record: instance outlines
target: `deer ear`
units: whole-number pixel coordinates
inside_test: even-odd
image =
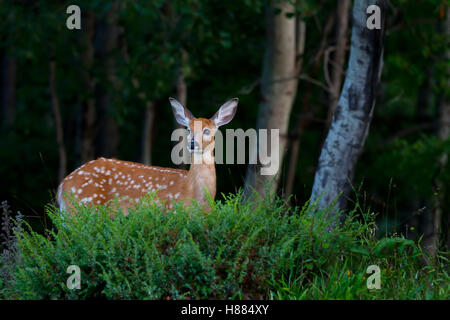
[[[181,125],[188,127],[189,125],[190,120],[194,119],[194,117],[191,112],[175,99],[173,98],[169,98],[170,103],[172,107],[175,118],[177,122]]]
[[[223,104],[213,117],[209,120],[211,120],[215,123],[216,127],[218,127],[224,125],[228,123],[232,120],[235,115],[236,112],[239,99],[235,98],[230,100]]]

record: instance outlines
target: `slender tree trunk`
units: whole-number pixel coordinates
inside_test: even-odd
[[[73,141],[74,157],[74,167],[78,168],[82,165],[81,160],[82,151],[83,135],[83,126],[84,112],[83,105],[81,99],[78,99],[75,104],[74,108],[76,112],[73,125],[74,127],[73,131],[72,131],[74,135],[71,140]],[[70,165],[69,163],[68,167],[69,169]],[[67,143],[70,144],[70,142]]]
[[[353,13],[353,23],[349,64],[344,84],[336,111],[328,134],[323,146],[316,171],[311,198],[312,203],[316,203],[319,209],[326,209],[338,197],[336,206],[331,212],[330,219],[332,219],[331,228],[335,226],[334,217],[338,211],[346,207],[348,193],[351,189],[351,182],[353,178],[356,163],[363,149],[364,144],[367,137],[374,110],[376,90],[378,86],[382,69],[383,59],[383,42],[385,30],[385,17],[387,5],[387,0],[361,0],[354,2]],[[367,15],[366,10],[368,6],[374,4],[381,8],[381,29],[369,30],[366,26]]]
[[[337,9],[336,16],[335,52],[333,61],[331,64],[331,89],[328,113],[328,123],[330,124],[339,100],[339,95],[344,74],[344,68],[346,53],[347,35],[349,19],[349,12],[351,1],[349,0],[340,0],[336,2]]]
[[[183,106],[187,106],[187,83],[186,85],[184,70],[187,63],[188,57],[188,53],[183,49],[181,49],[180,60],[177,67],[175,81],[174,85],[176,93],[176,98]],[[175,129],[180,128],[184,127],[178,123],[174,117],[173,119],[173,125]]]
[[[95,101],[94,96],[95,84],[91,74],[94,62],[94,51],[95,15],[91,10],[85,10],[83,18],[83,25],[81,33],[82,57],[82,66],[83,64],[82,74],[84,90],[86,94],[86,98],[83,102],[83,117],[82,124],[83,128],[80,157],[80,162],[85,163],[94,158],[95,154],[94,144],[95,132]]]
[[[428,118],[426,112],[432,104],[433,97],[431,84],[432,74],[432,68],[427,68],[425,71],[426,76],[424,78],[418,90],[414,121],[415,125],[411,128],[407,128],[393,135],[391,138],[387,139],[386,144],[390,144],[391,142],[408,134],[408,132],[414,133],[415,127],[421,132],[428,124],[430,129],[436,127],[435,123]],[[430,199],[422,199],[413,196],[408,202],[406,209],[406,211],[413,212],[415,213],[409,218],[405,228],[406,233],[410,237],[406,237],[416,242],[419,241],[419,237],[424,232],[423,227],[427,224],[423,222],[432,214],[428,212],[432,206],[430,203]],[[416,232],[409,232],[411,227],[415,228]]]
[[[433,216],[427,218],[427,224],[425,228],[423,247],[432,257],[435,257],[440,247],[440,237],[442,229],[442,220],[448,227],[449,223],[449,215],[444,206],[446,195],[445,185],[439,177],[439,172],[443,171],[448,162],[448,154],[444,153],[438,160],[438,169],[439,171],[434,180],[435,195],[433,211],[427,212]],[[450,98],[445,90],[439,102],[439,123],[437,135],[440,140],[444,141],[450,138]],[[449,6],[446,13],[447,17],[443,24],[443,33],[448,37],[450,37],[450,6]],[[443,57],[448,61],[450,61],[450,49],[447,49]],[[447,78],[447,88],[450,88],[450,78]]]
[[[448,140],[450,137],[450,97],[448,91],[443,94],[440,106],[440,120],[438,137],[442,140]],[[444,199],[448,197],[448,189],[446,194],[440,193],[440,201],[441,205],[439,209],[441,212],[436,215],[435,229],[435,233],[438,237],[441,229],[441,221],[443,221],[447,232],[446,239],[443,240],[447,242],[447,250],[450,250],[450,235],[449,231],[450,221],[450,217],[449,208],[444,209],[442,206]],[[446,19],[443,25],[444,32],[448,40],[450,37],[450,5],[447,5]],[[440,160],[442,169],[446,167],[448,163],[448,154],[445,154]],[[447,45],[445,56],[446,62],[450,61],[450,49]],[[450,76],[446,80],[446,89],[450,88]],[[438,245],[439,238],[434,242]],[[450,73],[450,68],[447,69],[447,74]],[[437,218],[442,216],[442,220]]]
[[[115,0],[106,14],[99,24],[97,35],[97,53],[99,64],[103,65],[106,76],[106,81],[101,87],[97,85],[98,123],[98,132],[96,139],[97,151],[96,149],[97,156],[114,157],[118,157],[119,145],[119,130],[117,122],[114,118],[113,97],[112,92],[118,89],[119,85],[115,72],[115,56],[112,52],[118,47],[119,29],[118,21],[120,6],[120,1]]]
[[[154,100],[150,100],[147,95],[144,88],[142,90],[140,82],[137,78],[133,76],[131,80],[133,86],[138,92],[138,98],[142,101],[145,106],[143,126],[141,140],[141,150],[140,161],[145,164],[151,164],[152,144],[152,137],[154,125],[155,116],[156,112],[156,104]],[[121,42],[121,49],[124,60],[128,64],[130,63],[130,59],[128,51],[128,44],[126,38],[125,30],[122,28],[120,32],[122,41]]]
[[[59,155],[58,183],[64,179],[66,172],[66,155],[64,143],[64,138],[62,121],[58,97],[55,82],[56,84],[55,75],[55,61],[50,61],[49,66],[49,85],[51,100],[51,104],[55,122],[56,135],[58,147]]]
[[[14,121],[16,101],[16,89],[17,67],[16,58],[8,55],[6,51],[2,59],[1,72],[1,105],[3,121],[3,127],[7,130],[11,127]]]
[[[176,93],[176,98],[183,106],[187,106],[187,94],[188,90],[187,85],[185,79],[185,68],[188,61],[188,55],[187,50],[181,49],[181,57],[180,62],[178,66],[177,74],[175,83]],[[190,160],[190,156],[186,149],[184,151],[184,160],[181,164],[177,166],[179,169],[183,169],[188,170],[188,164]],[[173,118],[174,127],[175,129],[180,128],[184,127],[176,122],[175,118]]]
[[[188,59],[188,53],[183,49],[181,49],[181,60],[178,67],[176,81],[175,88],[176,86],[176,92],[177,100],[184,106],[188,105],[187,104],[187,87],[185,79],[184,69]]]
[[[308,122],[309,122],[305,114],[299,114],[297,118],[295,130],[294,130],[292,139],[288,170],[287,174],[285,190],[285,199],[288,199],[291,194],[292,196],[295,179],[297,165],[301,138]]]
[[[271,195],[275,194],[278,184],[280,175],[279,173],[285,151],[287,139],[287,132],[290,114],[297,90],[296,59],[296,19],[286,17],[286,13],[291,13],[295,11],[294,7],[287,1],[282,1],[278,3],[271,2],[266,8],[267,28],[266,47],[261,82],[261,98],[258,115],[257,129],[268,129],[268,141],[270,141],[271,131],[275,129],[279,129],[280,138],[279,145],[275,147],[274,152],[278,152],[278,163],[273,164],[278,170],[274,176],[260,174],[262,164],[249,165],[247,170],[244,191],[246,197],[250,196],[253,188],[263,197],[267,188]],[[281,10],[279,14],[275,14],[275,8]],[[270,143],[267,149],[271,150]]]
[[[301,139],[304,131],[310,122],[308,115],[310,112],[311,101],[313,90],[313,83],[308,83],[308,84],[303,97],[301,106],[301,110],[297,116],[292,132],[290,135],[291,139],[290,144],[291,150],[289,160],[289,164],[285,189],[285,199],[287,199],[293,192],[298,159],[299,155]],[[322,37],[318,52],[315,58],[311,74],[311,78],[315,78],[319,70],[321,58],[327,42],[327,40],[332,28],[334,19],[334,15],[330,15],[326,24],[323,30]]]
[[[305,109],[302,104],[302,112],[300,112],[296,123],[297,125],[294,131],[294,137],[291,138],[290,143],[291,148],[290,159],[288,166],[288,174],[287,172],[285,191],[284,195],[286,199],[292,194],[296,171],[299,148],[299,142],[305,126],[305,120],[302,113]],[[296,43],[297,47],[297,60],[296,73],[300,75],[301,71],[303,62],[304,49],[306,37],[306,25],[304,21],[299,18],[297,20],[297,39]]]
[[[152,139],[152,135],[153,131],[155,116],[155,105],[154,101],[146,101],[146,104],[144,122],[141,146],[142,154],[141,159],[142,163],[147,164],[151,164]]]

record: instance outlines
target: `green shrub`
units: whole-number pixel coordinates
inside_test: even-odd
[[[303,299],[440,298],[448,298],[448,274],[440,267],[420,266],[422,251],[412,242],[399,237],[375,239],[373,215],[360,214],[356,209],[349,213],[342,226],[330,233],[326,232],[327,220],[308,213],[308,208],[290,208],[281,200],[260,200],[243,202],[241,193],[227,196],[221,201],[210,202],[211,212],[204,212],[196,206],[185,208],[178,204],[169,212],[164,212],[159,205],[151,202],[151,195],[127,216],[115,213],[116,219],[109,218],[110,209],[100,206],[89,208],[80,205],[77,216],[62,216],[53,206],[46,209],[54,227],[44,235],[33,232],[29,226],[16,232],[17,257],[9,280],[0,283],[0,294],[9,299],[81,299],[96,298],[119,299],[250,299],[270,298],[275,299]],[[367,290],[365,282],[367,266],[377,264],[381,268],[382,290]],[[81,268],[81,289],[68,290],[66,283],[69,276],[66,268],[75,264]]]

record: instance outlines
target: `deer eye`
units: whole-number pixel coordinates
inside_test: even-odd
[[[188,136],[191,132],[189,128],[186,128],[187,130]]]
[[[208,135],[210,134],[210,130],[207,128],[206,127],[203,131],[203,134]]]

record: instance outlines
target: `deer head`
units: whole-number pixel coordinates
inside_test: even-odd
[[[238,103],[238,98],[231,99],[222,105],[219,109],[210,119],[202,118],[195,118],[190,111],[175,99],[169,98],[176,121],[181,125],[186,127],[188,132],[187,140],[188,142],[188,149],[190,153],[211,154],[214,148],[214,136],[219,127],[228,123],[232,120],[236,112]]]

